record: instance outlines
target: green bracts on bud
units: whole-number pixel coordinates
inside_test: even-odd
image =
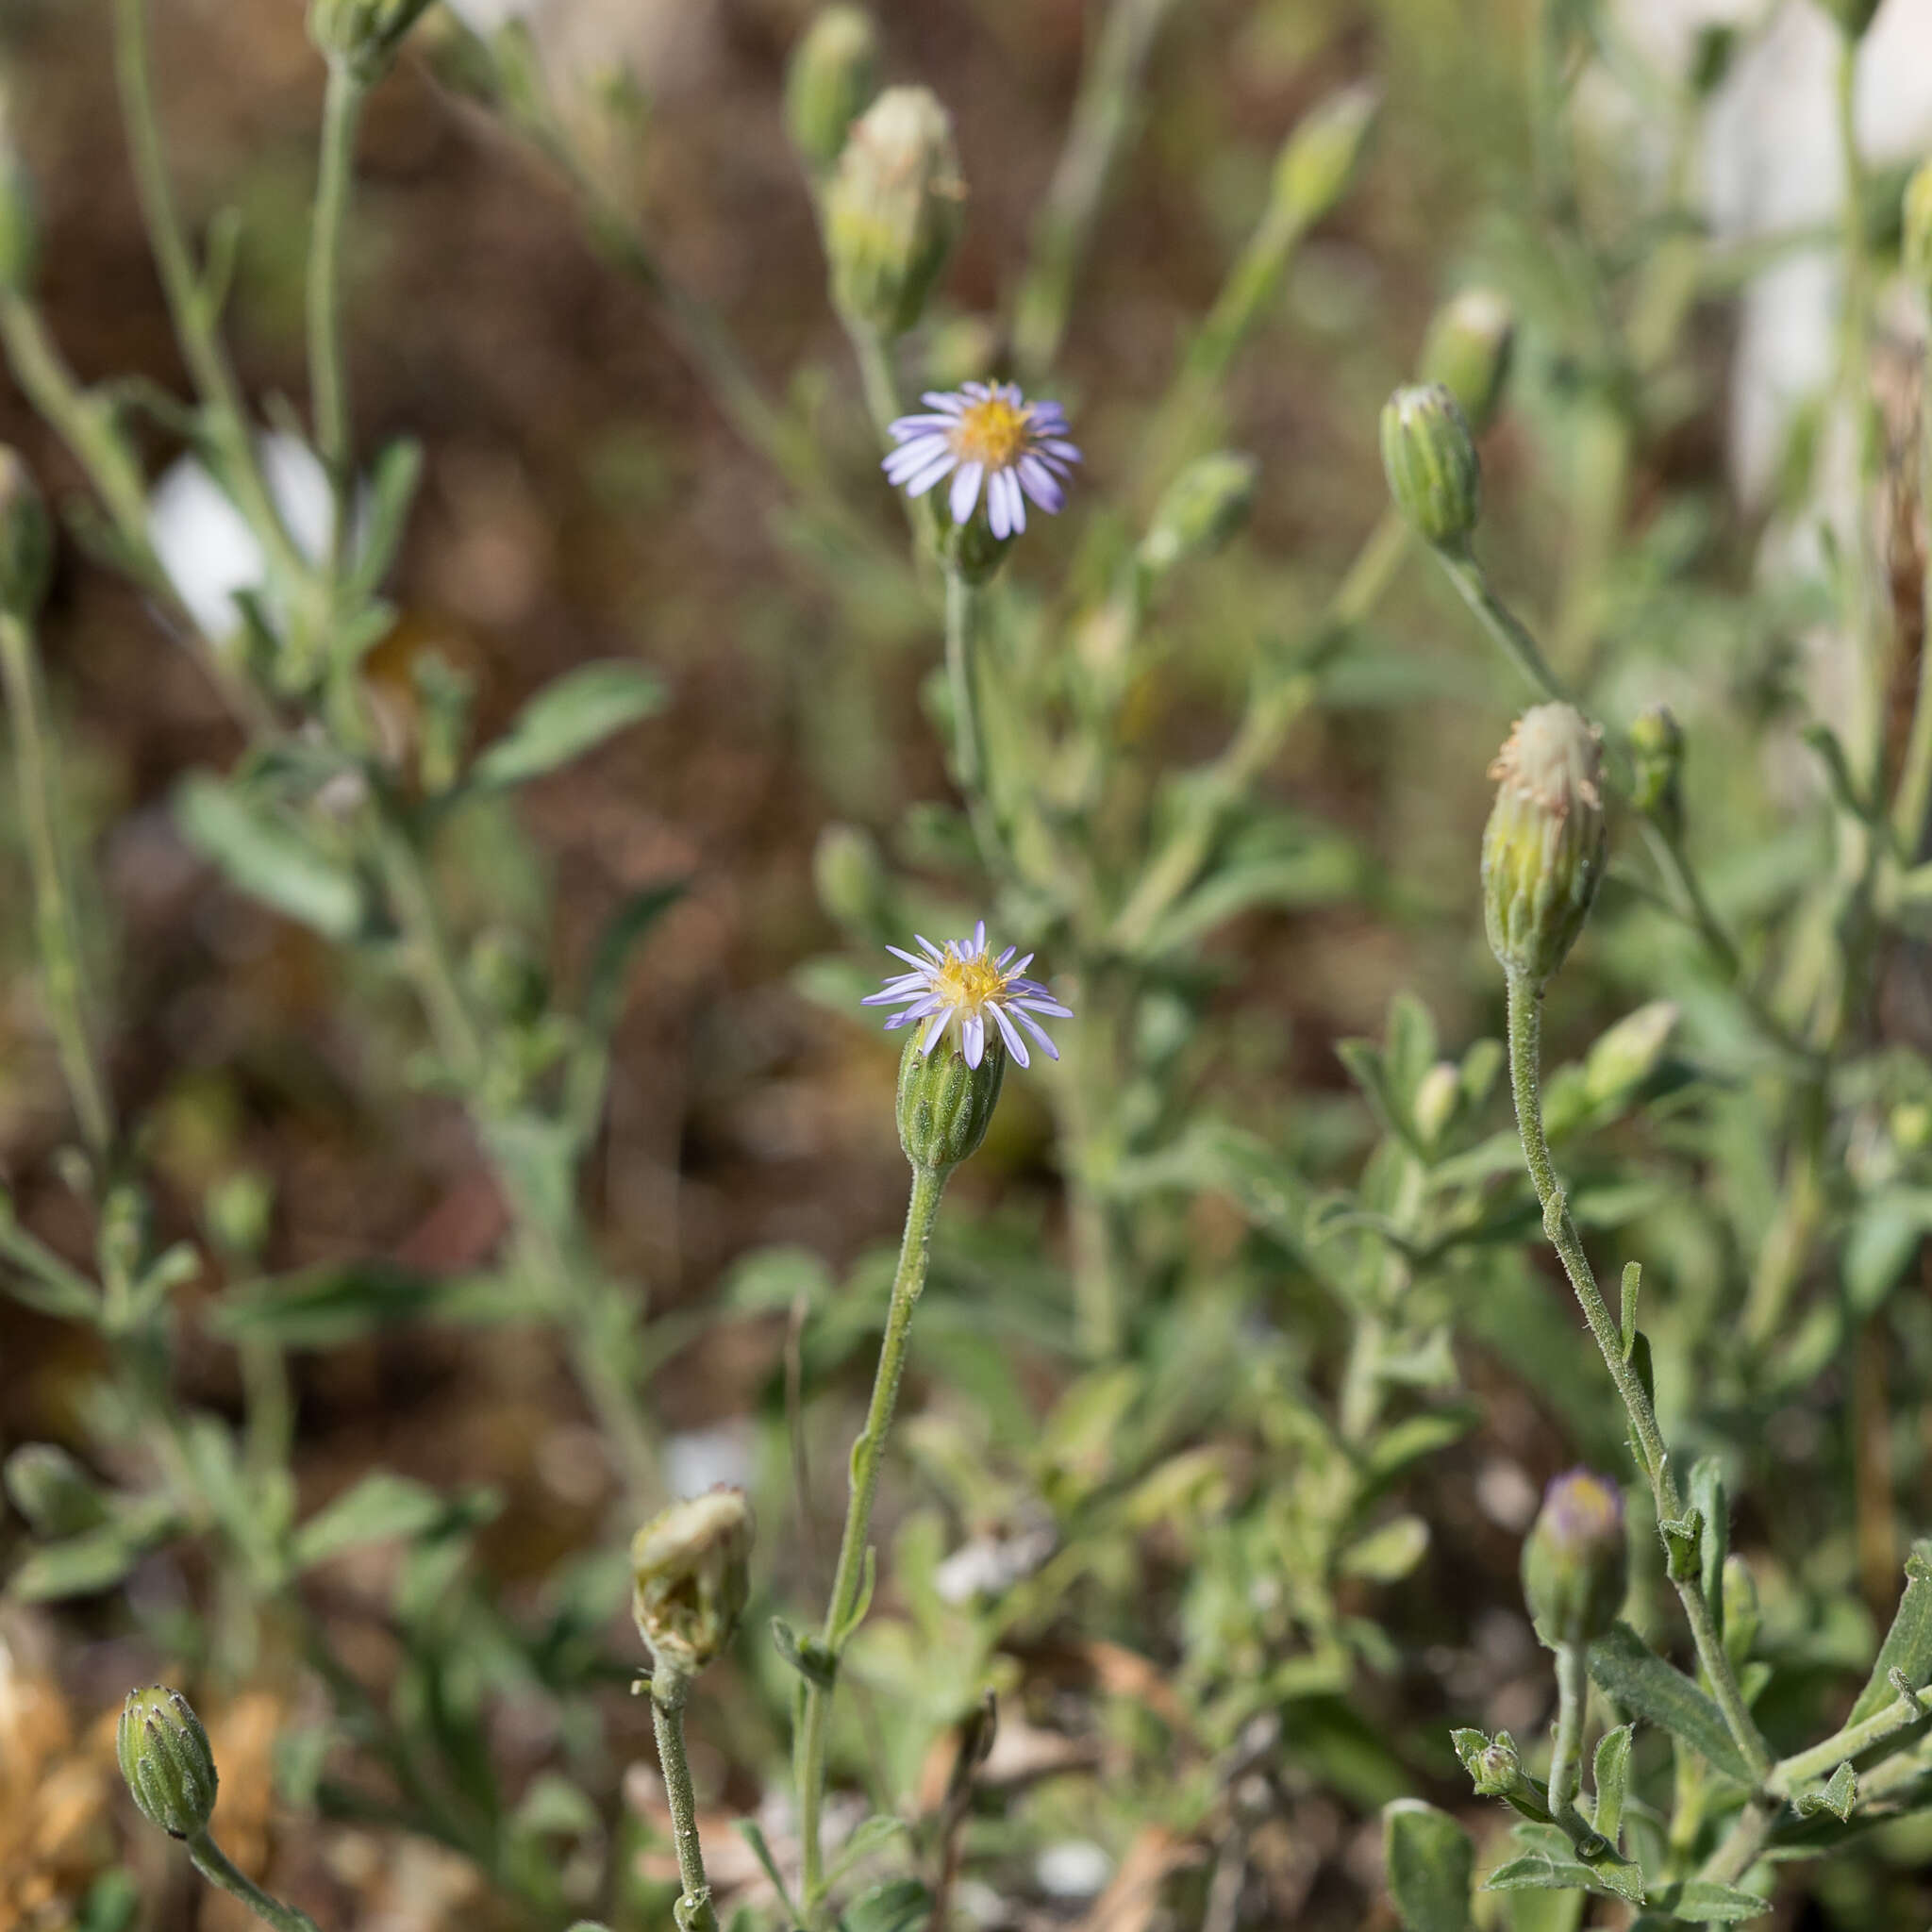
[[[962,225],[965,190],[949,114],[929,89],[904,86],[887,89],[851,126],[842,156],[825,194],[824,219],[834,299],[840,309],[882,335],[894,337],[914,325],[950,257]]]
[[[1440,382],[1407,386],[1394,391],[1385,406],[1380,418],[1380,442],[1385,473],[1393,500],[1410,525],[1431,544],[1458,551],[1465,545],[1480,516],[1481,471],[1470,426],[1453,392]]]
[[[1604,870],[1607,849],[1599,734],[1572,707],[1556,702],[1533,708],[1519,720],[1490,771],[1499,789],[1484,834],[1481,866],[1486,927],[1492,950],[1507,972],[1540,988],[1559,967],[1585,924]]]
[[[207,1733],[186,1698],[178,1690],[158,1686],[128,1693],[117,1729],[117,1757],[122,1774],[139,1808],[150,1821],[175,1838],[195,1837],[207,1829],[215,1804],[218,1777]]]
[[[1921,162],[1907,180],[1902,202],[1902,256],[1907,273],[1926,300],[1932,303],[1932,158]]]
[[[1539,1637],[1548,1647],[1586,1644],[1606,1633],[1617,1618],[1627,1586],[1627,1547],[1622,1493],[1612,1482],[1579,1468],[1553,1480],[1523,1547],[1521,1564],[1524,1594]]]
[[[1241,452],[1220,451],[1200,457],[1186,467],[1161,497],[1137,553],[1141,567],[1152,577],[1164,575],[1184,558],[1196,554],[1211,554],[1240,531],[1251,512],[1258,471],[1257,459]]]
[[[902,1056],[897,1085],[896,1115],[902,1147],[913,1167],[943,1174],[971,1156],[982,1142],[1000,1096],[1008,1058],[997,1038],[989,1038],[978,1068],[969,1067],[962,1054],[942,1042],[928,1055],[919,1052],[921,1028],[915,1026]]]
[[[1273,200],[1298,230],[1312,226],[1339,203],[1351,186],[1381,101],[1378,89],[1362,84],[1345,88],[1317,104],[1291,130],[1276,160]]]
[[[47,593],[53,571],[54,533],[47,508],[30,471],[16,451],[0,444],[0,614],[28,624],[36,618]]]
[[[1491,288],[1474,287],[1460,291],[1442,306],[1429,323],[1419,363],[1421,382],[1444,387],[1453,394],[1474,434],[1481,435],[1495,419],[1513,356],[1516,316],[1507,297]]]
[[[876,32],[871,16],[858,7],[836,5],[820,11],[800,40],[788,67],[784,99],[785,125],[794,146],[814,175],[829,171],[841,158],[853,122],[864,111],[878,91],[879,63]]]
[[[1632,763],[1632,801],[1640,811],[1656,820],[1668,836],[1676,837],[1682,827],[1681,772],[1683,758],[1683,733],[1670,708],[1660,704],[1647,708],[1631,724],[1628,741]]]
[[[361,82],[368,85],[379,79],[392,62],[404,38],[430,5],[432,0],[310,0],[308,23],[311,41],[327,60],[344,62]]]
[[[749,1558],[756,1530],[752,1511],[742,1490],[723,1487],[672,1505],[637,1532],[631,1547],[636,1625],[659,1667],[688,1675],[701,1670],[730,1645],[749,1594]]]

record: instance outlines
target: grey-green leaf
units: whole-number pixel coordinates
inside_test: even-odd
[[[477,758],[471,774],[474,784],[506,788],[540,776],[584,754],[618,731],[661,709],[667,698],[663,683],[642,666],[619,659],[585,665],[546,686],[527,703],[506,732]]]
[[[1846,1719],[1847,1725],[1861,1723],[1893,1701],[1895,1693],[1890,1680],[1892,1671],[1901,1671],[1915,1690],[1932,1678],[1932,1538],[1915,1541],[1905,1565],[1907,1583],[1899,1607],[1866,1685]]]
[[[437,1492],[412,1480],[379,1470],[362,1479],[304,1522],[293,1540],[292,1554],[297,1569],[306,1569],[362,1543],[414,1536],[437,1524],[444,1515],[444,1504]]]
[[[1595,1792],[1594,1828],[1614,1846],[1618,1840],[1627,1783],[1635,1726],[1625,1724],[1607,1733],[1599,1742],[1594,1757],[1593,1781]]]
[[[1589,1666],[1591,1678],[1607,1695],[1634,1714],[1662,1727],[1704,1757],[1713,1768],[1740,1783],[1749,1783],[1749,1774],[1718,1707],[1689,1677],[1657,1656],[1629,1625],[1621,1622],[1590,1646]]]
[[[1401,1798],[1383,1807],[1384,1860],[1391,1895],[1407,1932],[1465,1932],[1469,1924],[1474,1846],[1467,1831],[1450,1815],[1419,1800]]]
[[[1829,1813],[1842,1823],[1847,1822],[1857,1800],[1857,1776],[1850,1761],[1840,1764],[1826,1784],[1797,1793],[1793,1802],[1800,1816],[1814,1817],[1822,1813]]]
[[[1650,1908],[1680,1921],[1700,1924],[1736,1924],[1769,1911],[1771,1902],[1750,1891],[1717,1881],[1691,1879],[1666,1889],[1650,1901]]]
[[[364,896],[355,874],[318,850],[288,819],[249,800],[242,792],[208,773],[194,773],[177,786],[174,800],[175,821],[188,842],[220,871],[231,887],[334,941],[347,940],[362,926],[365,910]]]

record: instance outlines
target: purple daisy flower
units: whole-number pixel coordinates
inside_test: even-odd
[[[1005,539],[1025,529],[1027,498],[1047,513],[1058,513],[1064,502],[1063,481],[1082,458],[1058,403],[1043,400],[1027,403],[1017,385],[970,382],[959,391],[927,391],[922,396],[931,412],[904,415],[889,426],[897,446],[882,462],[889,480],[916,499],[951,475],[948,502],[954,525],[964,525],[973,515],[984,490],[987,520],[994,538]]]
[[[917,941],[924,958],[892,946],[887,949],[913,970],[887,980],[881,991],[863,999],[864,1006],[899,1005],[906,1008],[886,1021],[886,1030],[923,1022],[919,1052],[928,1056],[941,1038],[957,1025],[959,1047],[969,1067],[977,1068],[984,1055],[991,1020],[1007,1050],[1023,1069],[1029,1065],[1029,1054],[1020,1029],[1024,1027],[1049,1058],[1058,1059],[1057,1048],[1032,1015],[1071,1018],[1071,1009],[1055,1000],[1045,984],[1022,976],[1033,955],[1014,959],[1016,948],[1008,946],[996,959],[990,956],[983,920],[969,940],[950,941],[942,950],[922,936]]]

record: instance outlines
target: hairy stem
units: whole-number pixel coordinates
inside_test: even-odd
[[[353,184],[354,149],[365,92],[349,60],[338,57],[328,64],[307,286],[310,395],[318,454],[329,479],[334,504],[330,555],[331,575],[341,577],[348,554],[353,516],[354,475],[353,435],[342,325],[342,244]]]
[[[277,1932],[319,1932],[314,1922],[302,1912],[275,1899],[240,1871],[215,1842],[211,1835],[205,1830],[188,1839],[189,1856],[196,1871],[210,1884],[240,1901]]]
[[[1558,1707],[1548,1784],[1551,1811],[1559,1817],[1574,1805],[1580,1789],[1581,1754],[1588,1698],[1587,1660],[1583,1646],[1575,1643],[1560,1643],[1554,1649],[1558,1698]]]
[[[684,1715],[690,1682],[689,1674],[674,1664],[658,1660],[654,1670],[650,1693],[658,1750],[672,1818],[676,1857],[683,1890],[676,1915],[679,1932],[717,1932],[718,1921],[705,1870],[696,1816],[695,1799],[685,1744]]]

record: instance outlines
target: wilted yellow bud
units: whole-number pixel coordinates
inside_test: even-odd
[[[840,308],[886,337],[913,327],[951,254],[962,225],[965,191],[950,117],[934,93],[922,87],[888,88],[852,125],[838,169],[825,193],[825,225],[834,297]]]
[[[749,1593],[749,1557],[756,1531],[751,1508],[742,1490],[723,1487],[672,1505],[636,1533],[631,1551],[636,1624],[659,1666],[687,1674],[701,1670],[726,1648],[734,1637]]]
[[[1499,790],[1485,830],[1481,862],[1486,924],[1491,948],[1505,970],[1540,987],[1557,971],[1583,927],[1600,881],[1607,850],[1599,734],[1569,705],[1555,703],[1531,708],[1519,721],[1489,771]]]

